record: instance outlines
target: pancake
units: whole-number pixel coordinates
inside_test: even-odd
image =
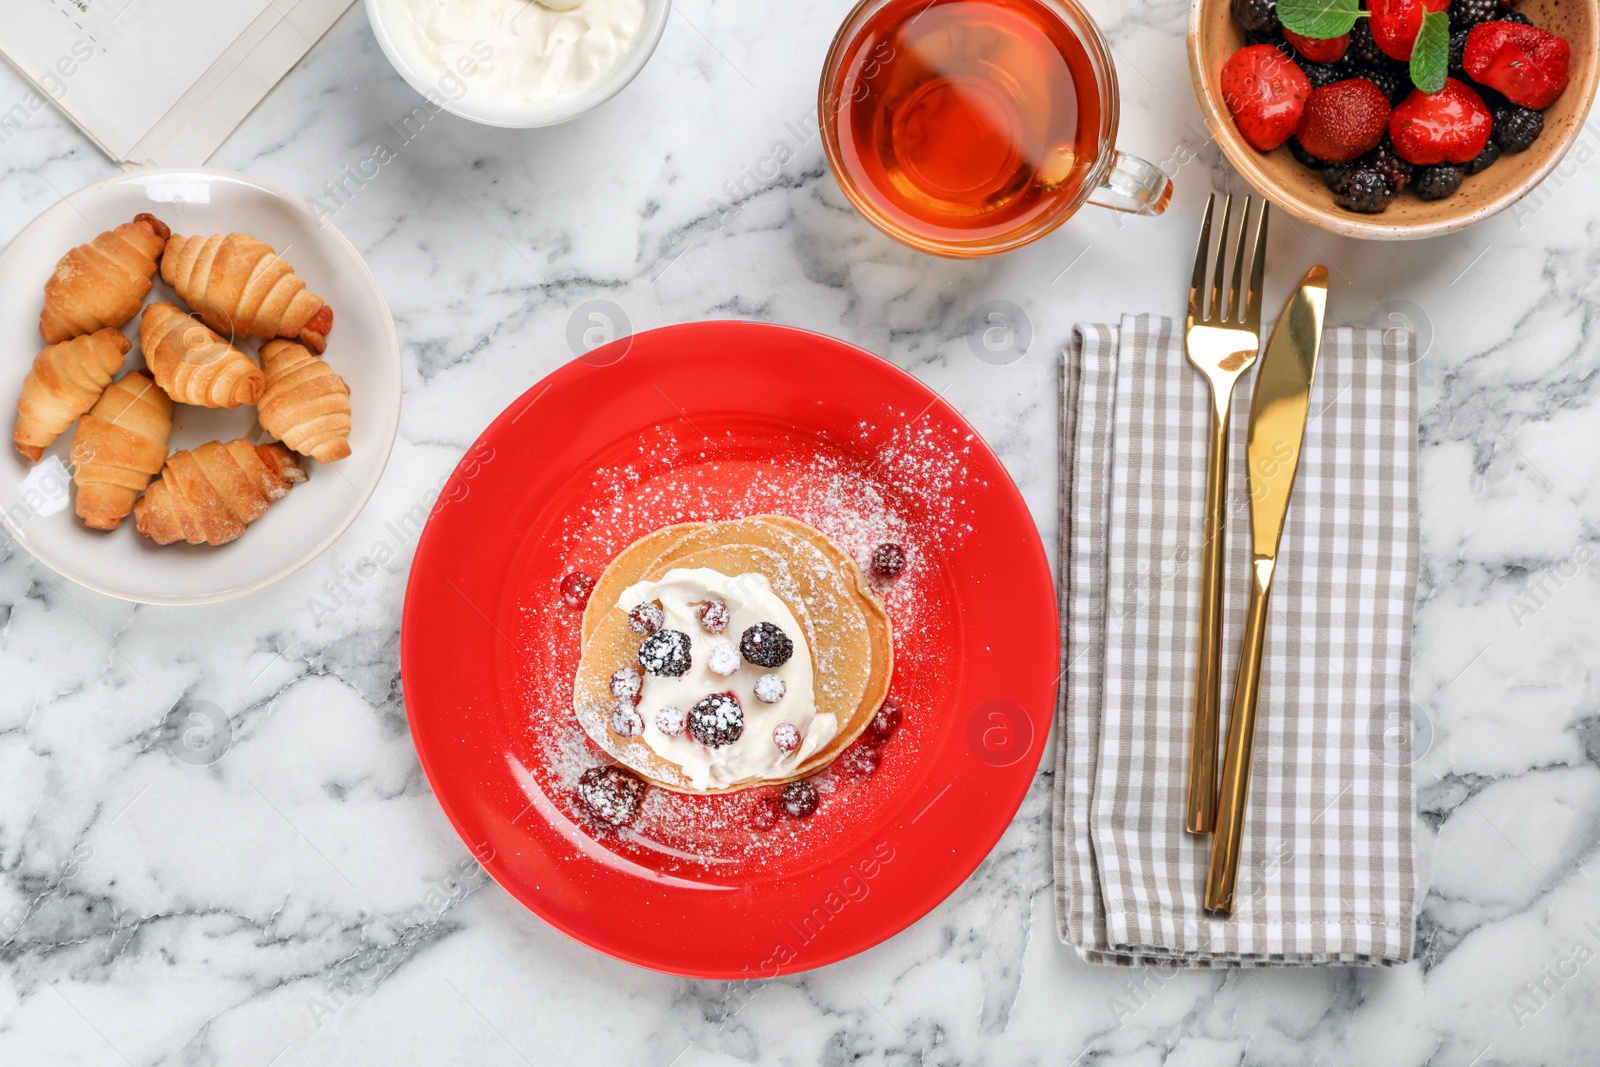
[[[892,635],[884,606],[850,556],[809,525],[782,516],[759,516],[727,522],[679,525],[658,530],[623,550],[599,579],[584,616],[584,651],[574,686],[574,708],[585,733],[614,758],[653,783],[684,793],[722,793],[809,777],[828,765],[862,732],[885,698],[893,668]],[[815,711],[833,715],[838,727],[835,736],[785,777],[742,781],[723,787],[694,788],[677,765],[661,757],[642,739],[621,737],[610,730],[610,676],[618,667],[635,665],[642,637],[628,627],[626,613],[615,606],[620,593],[639,581],[654,581],[679,568],[708,568],[732,577],[747,573],[761,574],[799,622],[813,658]]]

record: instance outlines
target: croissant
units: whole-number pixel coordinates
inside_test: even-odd
[[[160,544],[170,544],[181,539],[193,544],[225,544],[239,537],[247,525],[263,515],[271,503],[308,477],[298,457],[280,443],[253,445],[243,438],[225,442],[211,441],[191,451],[178,450],[168,457],[164,469],[134,507],[137,529]]]
[[[130,343],[119,330],[108,327],[92,333],[48,346],[35,358],[17,402],[18,414],[14,437],[18,450],[35,463],[43,452],[74,420],[90,409],[122,365]]]
[[[44,306],[40,316],[40,332],[46,343],[53,344],[107,327],[120,327],[133,319],[152,287],[151,281],[169,235],[168,227],[150,214],[138,214],[133,221],[97,235],[90,243],[72,248],[58,262],[44,289]]]
[[[235,233],[201,237],[171,236],[161,263],[162,277],[207,324],[227,335],[297,338],[318,354],[325,350],[327,333],[333,326],[333,310],[307,289],[305,284],[271,246],[250,235]]]
[[[157,384],[176,402],[214,408],[229,408],[257,402],[266,384],[261,370],[250,357],[172,304],[154,303],[145,308],[140,325],[140,344],[147,364]]]
[[[334,462],[350,455],[351,408],[347,383],[325,362],[298,343],[275,339],[264,344],[259,352],[267,385],[257,404],[261,427],[295,451],[323,462]]]
[[[72,442],[73,479],[77,487],[76,512],[90,528],[102,530],[115,530],[134,508],[136,497],[162,468],[167,457],[167,444],[172,426],[173,402],[144,371],[132,371],[107,388],[88,413],[79,420]]]

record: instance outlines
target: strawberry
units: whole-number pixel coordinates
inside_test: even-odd
[[[1448,12],[1452,0],[1423,0],[1425,9],[1429,12]]]
[[[1349,46],[1350,38],[1348,33],[1334,38],[1319,39],[1305,37],[1285,28],[1282,33],[1286,41],[1306,60],[1317,63],[1333,63],[1343,58]]]
[[[1394,109],[1389,121],[1390,136],[1397,152],[1406,161],[1420,165],[1445,163],[1464,164],[1476,158],[1488,142],[1493,126],[1492,116],[1478,94],[1460,80],[1449,78],[1439,93],[1431,94],[1415,91]]]
[[[1306,102],[1297,137],[1302,148],[1321,159],[1336,163],[1351,161],[1373,149],[1381,141],[1389,120],[1390,106],[1387,98],[1373,83],[1363,78],[1352,78],[1315,90]]]
[[[1463,56],[1463,67],[1467,75],[1480,83],[1498,91],[1515,103],[1538,110],[1547,107],[1561,95],[1569,81],[1570,45],[1564,38],[1539,28],[1510,22],[1498,21],[1478,24],[1469,32]]]
[[[1311,94],[1309,81],[1301,69],[1273,46],[1262,44],[1243,48],[1233,54],[1225,65],[1221,77],[1221,86],[1225,102],[1245,140],[1261,151],[1274,150],[1296,132],[1307,97]]]
[[[1372,35],[1380,50],[1393,59],[1409,61],[1427,9],[1422,0],[1369,0],[1370,27]]]

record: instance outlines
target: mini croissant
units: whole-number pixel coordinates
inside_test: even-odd
[[[35,359],[17,402],[18,414],[14,437],[18,450],[35,463],[41,456],[43,450],[94,404],[121,366],[131,344],[118,329],[109,327],[48,346]]]
[[[201,237],[171,236],[161,266],[162,277],[207,324],[227,335],[296,338],[319,354],[325,350],[327,333],[333,326],[333,310],[307,289],[305,283],[271,246],[248,234],[232,233]]]
[[[151,282],[169,235],[168,227],[150,214],[138,214],[133,221],[97,235],[90,243],[72,248],[58,262],[44,289],[44,306],[40,316],[40,332],[46,343],[52,344],[108,327],[120,327],[133,319],[152,287]]]
[[[163,546],[183,539],[192,544],[225,544],[239,537],[250,523],[261,517],[273,501],[282,497],[294,484],[306,481],[306,473],[297,456],[279,443],[253,445],[243,438],[225,442],[211,441],[191,451],[172,452],[163,470],[134,507],[138,530]]]
[[[136,498],[165,464],[174,403],[144,371],[132,371],[107,388],[88,413],[79,420],[72,442],[73,479],[77,487],[76,511],[89,527],[101,530],[115,530],[134,508]]]
[[[351,410],[348,385],[328,364],[299,343],[275,339],[264,344],[259,352],[267,385],[257,404],[261,427],[297,452],[322,462],[334,462],[350,455]]]
[[[261,370],[250,357],[170,303],[153,303],[146,308],[140,322],[140,342],[144,357],[158,385],[176,402],[214,408],[230,408],[257,402],[266,384]]]

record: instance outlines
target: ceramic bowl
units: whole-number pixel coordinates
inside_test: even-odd
[[[1286,145],[1266,154],[1250,146],[1239,133],[1221,96],[1220,73],[1228,58],[1244,44],[1243,32],[1231,17],[1229,0],[1192,0],[1188,30],[1188,53],[1193,84],[1208,126],[1231,164],[1259,191],[1289,215],[1342,235],[1375,240],[1421,239],[1457,231],[1500,212],[1526,196],[1554,171],[1580,137],[1600,76],[1600,0],[1526,0],[1518,8],[1538,26],[1565,37],[1571,44],[1571,82],[1560,98],[1544,112],[1545,130],[1531,148],[1520,154],[1506,154],[1481,173],[1467,177],[1455,195],[1431,203],[1404,192],[1381,214],[1364,215],[1341,208],[1317,173],[1297,162]]]

